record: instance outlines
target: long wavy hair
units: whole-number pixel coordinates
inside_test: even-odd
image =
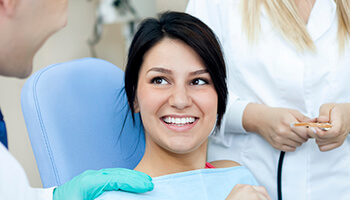
[[[259,40],[260,28],[260,17],[261,7],[264,6],[272,23],[283,36],[288,41],[292,43],[298,51],[302,52],[308,50],[316,52],[316,48],[314,43],[306,28],[306,24],[302,19],[294,0],[241,0],[241,5],[243,17],[243,29],[252,45]],[[339,52],[343,53],[349,41],[350,33],[350,0],[334,0],[337,6],[338,26],[338,34]]]

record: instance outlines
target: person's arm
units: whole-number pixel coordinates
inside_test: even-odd
[[[288,152],[293,151],[300,146],[309,139],[312,131],[304,127],[297,127],[291,128],[290,124],[294,122],[316,122],[316,119],[311,119],[305,116],[298,111],[293,109],[283,108],[275,108],[260,104],[249,103],[246,107],[243,114],[242,119],[242,123],[245,130],[249,132],[254,132],[259,134],[273,147],[279,150]]]
[[[322,105],[319,110],[319,116],[317,119],[318,122],[325,123],[329,123],[333,126],[329,131],[324,131],[318,128],[314,128],[315,134],[311,135],[316,139],[316,143],[318,144],[320,151],[328,151],[337,148],[343,144],[345,140],[348,136],[350,131],[350,103],[328,103]]]
[[[109,169],[104,169],[96,171],[92,170],[85,171],[85,172],[75,177],[71,180],[61,186],[54,189],[53,192],[53,200],[80,199],[89,200],[93,200],[106,191],[121,190],[127,192],[138,193],[142,193],[153,190],[152,178],[146,174],[141,172],[122,168],[111,168]]]

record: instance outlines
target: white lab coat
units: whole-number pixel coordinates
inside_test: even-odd
[[[51,200],[53,197],[53,188],[41,189],[43,188],[31,188],[25,173],[23,169],[16,159],[12,156],[6,148],[0,142],[0,200]]]
[[[228,159],[234,160],[249,168],[257,179],[260,184],[266,187],[272,199],[277,199],[277,172],[278,160],[280,151],[275,149],[258,134],[245,132],[242,126],[242,114],[248,102],[261,103],[273,107],[280,107],[296,109],[308,117],[318,117],[319,108],[322,104],[331,102],[350,103],[350,51],[349,44],[342,58],[338,53],[336,5],[333,0],[316,0],[308,22],[307,28],[317,48],[317,54],[299,52],[289,43],[273,28],[264,9],[260,17],[262,32],[259,43],[252,47],[248,45],[247,40],[242,30],[239,0],[190,0],[187,8],[187,12],[199,18],[210,26],[218,36],[223,47],[228,70],[228,80],[230,95],[226,114],[223,120],[223,127],[218,134],[210,139],[208,153],[208,161]],[[284,159],[282,178],[282,184],[283,200],[290,200],[350,199],[350,136],[348,136],[343,145],[336,149],[326,152],[320,152],[314,139],[310,139],[294,152],[287,152]]]

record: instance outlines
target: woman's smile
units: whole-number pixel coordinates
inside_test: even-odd
[[[164,125],[169,129],[175,131],[187,131],[193,128],[196,124],[199,119],[200,118],[189,116],[176,117],[174,116],[165,116],[160,118]]]

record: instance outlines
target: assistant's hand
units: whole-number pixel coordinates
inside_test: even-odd
[[[329,123],[333,126],[330,130],[326,131],[322,131],[321,129],[315,128],[316,134],[310,135],[315,138],[321,152],[322,151],[328,151],[336,148],[342,145],[347,137],[350,131],[350,103],[343,103],[339,104],[335,103],[328,103],[324,104],[320,107],[319,114],[317,121],[323,123]]]
[[[297,127],[291,129],[290,124],[294,122],[315,122],[315,119],[311,119],[305,116],[296,110],[284,108],[275,108],[260,104],[254,104],[252,103],[247,105],[243,115],[243,126],[247,132],[254,132],[259,134],[273,147],[279,150],[287,152],[291,152],[296,150],[296,147],[300,146],[310,138],[309,133],[311,130],[304,128]]]
[[[153,190],[153,185],[151,177],[141,172],[122,168],[112,168],[108,169],[103,169],[98,171],[92,170],[88,170],[81,174],[75,177],[63,185],[55,189],[53,193],[53,200],[65,200],[69,199],[80,200],[91,200],[96,198],[104,192],[107,191],[118,190],[122,190],[128,192],[138,193],[142,193]]]
[[[260,186],[256,186],[241,184],[237,184],[226,198],[226,200],[271,200],[271,199],[268,194],[266,189],[264,187]]]

